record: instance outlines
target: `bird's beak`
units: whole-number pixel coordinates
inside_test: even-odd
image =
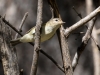
[[[62,22],[62,24],[66,23],[67,22]]]
[[[67,22],[62,22],[65,23]]]

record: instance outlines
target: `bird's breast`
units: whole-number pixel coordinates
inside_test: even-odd
[[[49,34],[52,33],[53,29],[52,27],[48,26],[46,26],[44,30],[46,30],[44,32],[45,34]]]
[[[50,27],[44,27],[46,28],[42,30],[44,30],[41,35],[41,42],[48,40],[55,34],[55,30]]]

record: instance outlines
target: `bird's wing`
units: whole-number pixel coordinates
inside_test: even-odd
[[[25,33],[27,34],[28,33],[33,29],[35,29],[35,26],[33,27],[29,30]]]
[[[33,27],[29,30],[26,32],[26,34],[35,29],[35,26]],[[40,33],[42,33],[42,29],[44,29],[42,27],[46,25],[44,24],[42,24],[42,26],[40,30]],[[35,34],[35,32],[32,33]]]

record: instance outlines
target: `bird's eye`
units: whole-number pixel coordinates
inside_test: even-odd
[[[59,21],[57,19],[54,21]]]

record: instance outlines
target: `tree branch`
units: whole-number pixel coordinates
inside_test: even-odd
[[[22,32],[22,28],[25,21],[28,15],[28,12],[25,13],[20,25],[19,24],[19,28],[18,31],[21,32]],[[23,69],[20,70],[20,75],[23,75]],[[15,40],[18,36],[18,33],[16,33],[15,38]]]
[[[62,66],[59,65],[52,57],[48,55],[42,50],[40,50],[40,52],[50,59],[62,72],[64,72],[64,68],[63,70]]]
[[[1,15],[0,14],[0,18],[2,18],[3,22],[8,25],[15,31],[22,36],[22,35],[14,26],[13,28],[13,24],[12,26],[8,21],[6,21],[4,17],[3,19]]]
[[[73,5],[73,9],[80,18],[82,19],[82,16],[80,12],[79,14]]]
[[[88,43],[89,39],[90,39],[93,28],[94,24],[95,24],[96,18],[94,18],[94,20],[89,21],[89,23],[87,24],[89,24],[86,34],[84,35],[82,39],[82,43],[80,47],[78,48],[76,53],[75,54],[72,64],[73,69],[74,71],[78,63],[78,61],[80,57],[80,56],[84,50],[86,46]],[[92,8],[92,7],[91,6],[91,8]],[[89,9],[88,8],[88,10],[89,10]],[[92,9],[91,10],[92,12]]]
[[[91,26],[90,24],[86,33],[82,39],[82,44],[81,44],[79,48],[78,46],[77,52],[76,52],[72,62],[73,71],[74,71],[78,63],[80,56],[84,50],[86,46],[87,45],[89,40],[91,36],[92,30],[96,20],[95,18],[94,21],[91,22]]]
[[[17,61],[17,57],[15,48],[14,48],[10,45],[10,41],[12,37],[11,36],[11,31],[10,30],[5,24],[2,20],[2,18],[0,18],[0,50],[2,62],[3,66],[4,72],[5,75],[19,75],[19,69]]]
[[[19,24],[19,28],[18,31],[21,32],[22,32],[22,27],[28,15],[28,12],[26,12],[22,20],[20,26]],[[15,38],[15,40],[18,36],[18,33],[16,33]]]
[[[99,45],[93,36],[91,34],[91,37],[95,44],[98,48],[98,50],[100,50],[100,46]],[[75,7],[73,7],[74,10],[81,19],[82,19],[82,15],[76,11],[78,10],[75,9]],[[91,8],[90,9],[91,5],[87,10],[90,10]],[[86,28],[88,28],[87,25]],[[89,13],[88,12],[88,14],[89,14]]]
[[[84,18],[79,21],[70,27],[66,29],[64,33],[66,36],[66,37],[73,31],[81,26],[82,26],[93,18],[99,13],[100,13],[100,6],[92,12]]]
[[[38,0],[38,4],[37,13],[37,20],[36,25],[35,29],[36,27],[35,34],[35,43],[34,48],[33,59],[32,64],[31,71],[30,75],[36,75],[37,67],[39,54],[40,46],[40,30],[42,22],[42,10],[43,4],[43,0]]]
[[[60,33],[61,38],[61,42],[62,52],[63,60],[64,70],[66,75],[72,75],[73,74],[72,67],[72,63],[70,57],[68,45],[68,37],[66,40],[64,35],[63,26],[60,30],[61,35]]]

